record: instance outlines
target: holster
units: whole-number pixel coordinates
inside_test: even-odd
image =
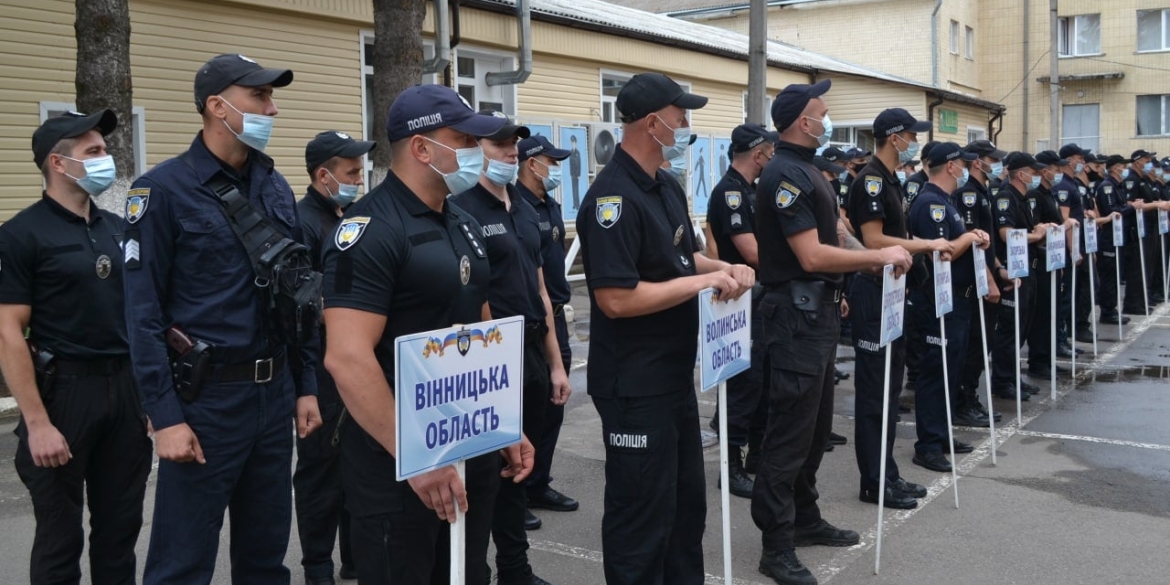
[[[177,327],[173,326],[167,330],[166,336],[175,392],[184,401],[190,403],[197,399],[210,373],[213,347],[208,343],[190,338]]]
[[[31,355],[35,376],[35,381],[42,398],[50,392],[56,375],[55,355],[46,349],[39,348],[36,343],[30,340],[26,340]]]
[[[824,297],[826,285],[824,281],[815,281],[793,280],[788,283],[794,306],[799,310],[809,312],[815,313],[819,312]]]

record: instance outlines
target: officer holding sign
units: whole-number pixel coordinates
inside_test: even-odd
[[[325,250],[325,329],[345,332],[329,336],[325,362],[355,423],[341,427],[342,476],[351,517],[354,558],[362,585],[427,585],[447,582],[450,550],[447,522],[455,520],[455,505],[466,511],[466,546],[469,583],[479,584],[486,561],[492,511],[501,475],[519,483],[532,469],[532,447],[527,441],[504,450],[507,465],[501,473],[499,455],[489,454],[466,461],[466,489],[452,465],[401,482],[396,481],[395,394],[389,383],[395,372],[395,337],[489,319],[487,290],[490,274],[481,226],[473,217],[448,201],[446,195],[473,187],[483,170],[483,155],[475,139],[497,133],[507,120],[476,114],[454,90],[434,84],[409,88],[394,100],[387,117],[387,133],[393,150],[392,167],[384,182],[350,208]]]
[[[685,92],[677,83],[661,73],[641,73],[630,79],[617,95],[616,107],[623,123],[623,139],[610,162],[600,172],[583,200],[576,225],[583,244],[585,272],[592,302],[588,388],[601,419],[606,450],[606,483],[602,536],[606,580],[610,585],[633,584],[700,585],[704,580],[702,541],[706,512],[705,485],[694,378],[698,331],[698,292],[715,287],[724,298],[738,298],[754,285],[754,272],[749,267],[713,260],[699,253],[691,228],[685,195],[679,184],[659,167],[688,145],[690,129],[686,111],[703,107],[708,98]]]
[[[1096,264],[1100,280],[1100,285],[1097,291],[1097,300],[1101,310],[1100,322],[1104,324],[1128,324],[1130,318],[1118,313],[1118,291],[1116,274],[1124,253],[1122,248],[1127,242],[1114,242],[1111,222],[1120,220],[1124,223],[1132,223],[1136,214],[1133,206],[1127,202],[1123,184],[1125,166],[1130,160],[1118,155],[1110,155],[1103,164],[1103,174],[1096,188],[1096,201],[1100,216],[1097,220],[1098,225],[1103,227],[1099,233],[1099,260]]]
[[[795,555],[795,547],[812,545],[851,546],[860,542],[857,532],[839,529],[822,518],[817,504],[816,475],[831,432],[835,357],[839,333],[842,274],[862,270],[875,270],[892,263],[900,273],[908,269],[912,258],[900,245],[877,250],[842,249],[838,233],[837,199],[830,184],[813,164],[816,149],[828,143],[833,129],[823,97],[832,81],[826,80],[814,85],[791,84],[772,103],[771,116],[781,140],[759,183],[756,227],[760,264],[760,279],[766,290],[759,309],[763,317],[763,337],[753,343],[765,345],[764,383],[769,393],[769,413],[762,458],[754,486],[751,517],[762,532],[760,571],[783,585],[815,585],[816,579]]]

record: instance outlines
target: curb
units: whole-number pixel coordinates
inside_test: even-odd
[[[9,397],[0,398],[0,416],[6,416],[18,413],[18,409],[15,398]]]

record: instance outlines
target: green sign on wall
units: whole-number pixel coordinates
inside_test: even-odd
[[[940,132],[956,134],[958,131],[958,115],[956,111],[942,109],[944,110],[939,110],[939,128]]]

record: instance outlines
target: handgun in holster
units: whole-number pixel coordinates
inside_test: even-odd
[[[168,346],[175,390],[179,397],[189,403],[197,399],[210,371],[212,346],[205,342],[192,338],[176,326],[170,326],[166,332],[166,342]]]
[[[26,340],[31,356],[34,368],[36,384],[42,395],[50,391],[52,383],[55,377],[56,370],[55,363],[55,355],[46,349],[40,348],[36,343],[31,340]]]

